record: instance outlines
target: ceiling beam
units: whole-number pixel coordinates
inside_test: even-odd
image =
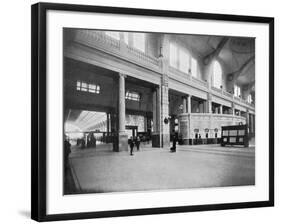
[[[204,65],[208,65],[213,59],[217,58],[223,48],[229,39],[229,37],[223,37],[215,49],[209,54],[204,57],[203,60]]]
[[[253,81],[251,82],[246,85],[245,85],[243,89],[245,90],[249,90],[251,92],[255,91],[255,81]]]
[[[252,63],[250,62],[254,62],[255,58],[255,55],[254,55],[251,57],[243,63],[241,67],[237,70],[233,72],[228,74],[228,79],[231,80],[235,80],[241,75],[242,75],[247,68],[247,66],[248,66]]]

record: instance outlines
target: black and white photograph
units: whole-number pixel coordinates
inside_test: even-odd
[[[274,19],[270,17],[261,17],[208,13],[114,7],[45,3],[39,3],[32,6],[32,153],[32,198],[32,219],[39,221],[47,221],[187,212],[274,206],[274,101],[273,89],[274,79],[274,37]]]
[[[63,191],[65,195],[74,194],[99,193],[163,191],[202,188],[215,188],[255,186],[255,122],[255,104],[256,100],[255,93],[255,37],[247,36],[226,36],[204,35],[193,33],[166,33],[118,30],[101,30],[63,27],[63,125],[63,175]]]
[[[280,60],[281,44],[281,16],[278,1],[260,1],[256,3],[250,0],[226,1],[222,0],[170,1],[130,0],[90,0],[32,1],[13,0],[3,2],[1,9],[1,86],[0,90],[1,102],[1,210],[0,223],[17,223],[104,224],[245,224],[280,223],[281,199],[278,194],[281,184],[281,149],[281,100],[281,65]]]

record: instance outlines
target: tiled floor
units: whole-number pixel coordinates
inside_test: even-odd
[[[74,189],[69,186],[75,183],[76,190],[72,193],[102,192],[133,191],[193,188],[250,185],[255,185],[255,151],[254,147],[247,148],[235,147],[221,147],[217,145],[178,146],[176,152],[172,153],[167,149],[152,148],[148,145],[141,147],[140,151],[134,152],[134,156],[130,156],[128,152],[111,152],[111,146],[105,146],[99,149],[73,150],[70,160],[72,169],[72,174],[74,181],[66,182],[69,189]]]

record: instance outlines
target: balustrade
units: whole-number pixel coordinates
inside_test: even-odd
[[[136,62],[145,67],[151,68],[159,71],[161,66],[160,60],[141,51],[133,47],[127,45],[127,44],[105,34],[106,33],[101,31],[85,30],[75,31],[74,40],[75,42],[105,51],[119,56]],[[188,81],[195,84],[204,91],[209,87],[207,82],[192,76],[173,67],[169,66],[169,71],[170,75],[177,80]],[[225,90],[212,86],[211,91],[220,96],[227,98],[232,101],[240,102],[249,106],[254,107],[254,105],[239,97],[233,96],[233,94],[225,91]]]

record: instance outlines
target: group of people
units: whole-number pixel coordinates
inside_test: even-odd
[[[128,141],[128,143],[130,147],[130,155],[133,155],[134,147],[136,146],[138,152],[140,149],[140,144],[141,140],[139,136],[135,137],[135,139],[132,135]],[[172,135],[172,147],[170,149],[171,152],[176,152],[176,146],[178,139],[177,133],[173,130]]]
[[[134,147],[135,145],[137,149],[137,150],[138,152],[140,148],[140,144],[141,140],[139,136],[138,136],[135,138],[132,137],[134,136],[131,136],[128,142],[128,143],[130,147],[130,155],[133,155]]]
[[[80,138],[77,139],[76,145],[81,147],[81,149],[92,147],[95,148],[96,146],[96,139],[93,133],[89,133],[86,137],[86,134],[84,137]]]

